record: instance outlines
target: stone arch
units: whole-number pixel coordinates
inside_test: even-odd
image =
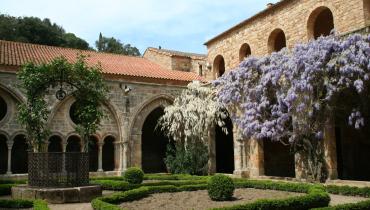
[[[116,138],[110,134],[103,139],[104,142],[102,150],[102,167],[104,171],[112,171],[116,168],[115,155],[115,146]]]
[[[279,28],[273,30],[270,35],[268,39],[268,52],[270,53],[274,52],[278,52],[279,51],[287,46],[287,43],[285,34],[283,30]]]
[[[5,174],[7,172],[8,158],[8,149],[7,142],[8,140],[7,136],[1,133],[0,134],[0,174]]]
[[[365,25],[369,26],[370,24],[370,1],[368,0],[363,0],[364,10]]]
[[[0,115],[2,115],[0,118],[0,126],[4,129],[12,130],[17,129],[22,129],[21,125],[20,125],[15,117],[17,112],[18,112],[17,105],[23,103],[24,103],[24,99],[20,93],[18,91],[0,83],[0,95],[2,103],[0,103]]]
[[[239,61],[241,62],[247,57],[251,55],[251,48],[249,44],[247,43],[245,43],[241,45],[239,52]]]
[[[271,141],[271,139],[263,139],[263,154],[264,172],[266,176],[285,177],[295,177],[295,158],[294,153],[290,149],[290,145],[284,145],[280,142],[276,141]]]
[[[98,170],[98,163],[99,155],[98,157],[99,149],[99,145],[100,137],[99,139],[98,135],[92,135],[89,140],[88,150],[89,156],[89,170],[90,172],[94,172]]]
[[[82,146],[82,141],[80,137],[81,136],[75,135],[70,135],[67,139],[66,152],[81,152],[82,150],[83,144]]]
[[[49,138],[48,147],[48,152],[63,152],[63,138],[59,135],[55,134],[53,135]]]
[[[320,6],[312,11],[308,19],[307,24],[307,28],[308,38],[311,39],[315,39],[321,36],[326,36],[330,35],[330,32],[335,28],[334,21],[334,16],[332,10],[325,6]]]
[[[227,132],[227,134],[222,131],[222,128],[217,125],[216,124],[215,131],[215,143],[216,165],[216,172],[219,173],[227,173],[231,174],[233,173],[235,169],[234,152],[234,144],[233,125],[232,121],[230,117],[229,117],[225,120]]]
[[[215,78],[221,77],[225,72],[225,60],[223,56],[221,55],[217,55],[214,60],[213,65],[213,69]]]
[[[28,172],[28,146],[25,134],[16,134],[13,139],[13,143],[11,155],[11,169],[12,173],[17,174],[23,174]]]
[[[137,110],[130,127],[131,136],[131,140],[130,144],[131,150],[130,152],[131,156],[129,160],[132,166],[137,166],[142,167],[142,130],[144,123],[146,119],[152,111],[159,107],[164,108],[168,106],[172,103],[174,99],[170,96],[166,95],[159,95],[152,98],[146,102]]]

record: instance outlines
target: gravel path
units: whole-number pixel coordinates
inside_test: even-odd
[[[338,195],[330,194],[330,196],[331,200],[329,205],[332,206],[338,205],[341,204],[354,203],[366,200],[369,198],[360,197],[348,196]]]
[[[258,199],[265,198],[284,198],[292,196],[303,195],[298,193],[269,190],[249,189],[236,189],[234,192],[234,201],[229,201],[217,202],[210,199],[206,190],[197,191],[189,192],[165,193],[160,193],[154,194],[140,200],[121,204],[121,207],[130,209],[131,210],[146,210],[150,209],[173,210],[173,209],[180,210],[187,210],[191,209],[202,210],[218,207],[229,206],[245,203],[252,202]]]

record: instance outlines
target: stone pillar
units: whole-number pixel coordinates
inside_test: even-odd
[[[120,150],[121,152],[121,142],[114,142],[114,166],[115,164],[114,170],[116,171],[120,171],[121,169],[120,154],[121,154]]]
[[[13,142],[9,141],[7,141],[8,153],[7,168],[7,172],[5,173],[9,175],[12,174],[11,167],[11,162],[12,150]]]
[[[123,171],[127,170],[128,166],[128,149],[129,143],[126,141],[122,143],[122,155],[119,156],[122,158],[122,171]]]
[[[336,179],[338,178],[337,165],[337,160],[336,143],[335,128],[335,124],[334,120],[331,118],[326,122],[324,130],[324,139],[323,143],[324,147],[324,151],[326,166],[328,174],[328,178],[329,180]]]
[[[63,142],[62,145],[62,152],[65,153],[66,152],[67,142]]]
[[[98,172],[103,172],[102,161],[102,154],[103,146],[103,142],[98,142],[98,153],[99,151],[98,156]]]
[[[215,142],[216,140],[215,131],[215,127],[213,126],[209,129],[207,137],[208,139],[208,174],[211,174],[209,175],[216,173],[216,146]]]
[[[263,142],[262,140],[250,139],[243,142],[246,142],[245,146],[246,166],[246,171],[248,171],[248,176],[251,177],[256,177],[264,175],[264,159]]]

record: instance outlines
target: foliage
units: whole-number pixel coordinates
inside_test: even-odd
[[[286,199],[272,200],[261,200],[247,204],[224,208],[219,209],[280,209],[306,209],[324,206],[328,206],[330,199],[329,195],[325,192],[325,188],[320,184],[315,185],[304,183],[291,183],[279,181],[257,180],[235,179],[235,188],[248,188],[267,189],[289,191],[305,193],[309,193],[307,195],[292,197]],[[92,205],[95,210],[116,209],[112,207],[119,207],[111,204],[121,204],[119,203],[140,199],[154,193],[174,192],[203,190],[207,189],[206,179],[198,180],[189,180],[189,177],[185,177],[185,180],[175,181],[161,181],[157,183],[144,183],[140,185],[137,185],[135,189],[116,193],[98,198],[92,201]],[[170,175],[155,175],[158,177],[162,177],[166,178]],[[195,176],[194,179],[198,179],[200,177]]]
[[[170,173],[177,174],[203,175],[207,174],[208,152],[208,148],[203,143],[199,142],[195,142],[191,144],[187,148],[182,144],[178,143],[174,145],[168,144],[167,146],[166,157],[164,161]]]
[[[227,113],[223,108],[221,104],[217,101],[215,89],[208,85],[203,85],[198,81],[194,81],[188,85],[186,89],[175,99],[173,105],[169,106],[165,108],[165,114],[160,118],[159,125],[163,131],[177,143],[184,144],[185,148],[189,145],[199,142],[203,142],[206,146],[208,143],[206,134],[213,129],[215,124],[217,124],[221,127],[225,127],[223,119],[227,118]],[[226,127],[223,131],[227,132]]]
[[[11,193],[11,189],[12,187],[18,185],[16,184],[0,184],[0,196],[6,195],[10,195]]]
[[[65,58],[57,58],[47,64],[37,65],[29,63],[24,66],[18,74],[18,78],[21,82],[20,86],[25,92],[27,103],[19,105],[19,113],[18,120],[25,128],[27,132],[27,138],[31,147],[35,151],[43,151],[42,147],[49,134],[49,130],[46,126],[50,110],[48,108],[45,96],[49,87],[54,88],[62,82],[70,85],[69,89],[72,93],[71,94],[76,100],[76,107],[77,119],[80,123],[76,128],[83,140],[83,145],[85,145],[85,151],[87,151],[89,137],[98,129],[100,120],[103,116],[103,112],[100,106],[105,99],[107,89],[102,76],[100,67],[90,67],[86,65],[84,58],[80,55],[75,63],[68,63]]]
[[[48,203],[46,201],[42,200],[37,200],[33,201],[33,209],[36,210],[50,210],[49,206],[48,208]]]
[[[130,45],[131,44],[125,44],[121,43],[121,41],[116,39],[112,37],[108,38],[109,37],[104,37],[100,32],[99,37],[99,39],[95,42],[96,48],[97,48],[99,52],[103,52],[119,54],[134,56],[139,56],[141,55],[138,49],[138,48],[135,47]]]
[[[308,169],[307,174],[315,180],[324,180],[325,176],[322,142],[325,124],[333,118],[334,113],[348,116],[348,124],[358,128],[364,125],[362,114],[366,114],[370,95],[368,91],[369,81],[370,61],[370,36],[366,37],[355,34],[344,38],[333,35],[326,37],[321,37],[306,44],[296,45],[290,52],[286,49],[258,59],[251,56],[242,62],[238,68],[226,74],[213,83],[218,89],[218,100],[230,110],[233,121],[239,128],[240,135],[246,138],[267,139],[291,145],[295,152],[300,153]],[[343,97],[352,99],[343,101]]]
[[[334,194],[338,194],[348,196],[357,196],[366,197],[370,197],[370,187],[363,187],[361,188],[359,187],[345,186],[328,185],[325,187],[327,192]]]
[[[28,200],[12,199],[8,200],[0,200],[0,208],[32,208],[33,206],[33,202]]]
[[[128,168],[124,173],[124,177],[127,182],[131,184],[141,184],[143,181],[144,176],[144,172],[139,168],[135,167],[130,167],[132,168]]]
[[[36,17],[14,17],[8,15],[0,14],[0,39],[3,40],[23,42],[53,46],[58,46],[74,48],[86,50],[91,49],[86,41],[76,36],[72,33],[66,33],[62,26],[57,25],[46,18],[42,20]]]
[[[352,203],[339,205],[327,207],[319,208],[312,209],[315,210],[369,210],[370,208],[370,200],[365,200],[367,201],[363,201],[356,203]]]
[[[211,199],[217,201],[226,201],[231,200],[234,192],[235,187],[233,181],[230,177],[220,174],[214,175],[216,176],[211,177],[208,183],[207,190],[208,188],[208,194]]]

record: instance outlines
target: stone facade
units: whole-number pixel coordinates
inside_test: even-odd
[[[104,105],[106,116],[101,123],[101,127],[98,132],[93,136],[98,140],[99,152],[99,166],[98,171],[102,172],[102,159],[104,156],[104,140],[109,137],[113,137],[114,151],[114,168],[115,174],[120,174],[120,172],[131,166],[141,166],[141,142],[142,126],[148,114],[156,108],[167,106],[172,103],[173,98],[184,88],[184,85],[178,85],[162,83],[153,83],[137,82],[117,78],[106,77],[106,82],[109,87],[108,100]],[[25,131],[19,124],[16,119],[17,115],[17,105],[26,101],[24,94],[17,87],[18,81],[15,73],[8,73],[2,72],[0,75],[0,95],[7,104],[6,113],[0,123],[0,134],[5,136],[8,147],[8,156],[7,160],[8,164],[6,174],[12,174],[12,168],[11,163],[15,163],[11,158],[20,158],[12,156],[14,140],[18,135],[25,135]],[[49,108],[51,111],[48,122],[51,132],[50,136],[55,136],[60,137],[63,151],[65,151],[68,144],[68,139],[73,136],[79,138],[75,130],[75,125],[71,119],[69,112],[70,108],[74,101],[73,97],[67,97],[62,101],[58,101],[55,97],[55,90],[50,90],[48,95],[46,96],[50,105]],[[121,88],[127,86],[133,90],[128,94]]]
[[[214,79],[222,75],[225,71],[229,71],[236,67],[246,57],[250,55],[259,57],[281,49],[283,47],[292,48],[295,44],[308,41],[320,35],[324,35],[334,28],[336,32],[343,35],[354,32],[359,32],[365,34],[369,34],[370,18],[370,0],[283,0],[273,5],[269,5],[266,9],[215,37],[205,43],[208,49],[207,62],[211,64],[211,71],[206,72],[204,76],[210,80]],[[268,176],[268,172],[271,168],[266,169],[269,154],[265,153],[264,142],[253,139],[239,139],[234,130],[234,153],[235,169],[234,174],[238,176],[260,178]],[[336,126],[334,120],[329,120],[326,125],[323,145],[325,153],[325,159],[328,172],[328,179],[338,179],[337,141]],[[303,173],[303,165],[299,154],[291,157],[290,164],[293,162],[293,178],[302,179],[306,178],[306,174]],[[356,158],[347,158],[348,163],[344,162],[349,167],[355,167],[353,161]],[[341,152],[348,156],[353,153]],[[276,159],[279,155],[270,154]],[[345,145],[350,138],[342,143]],[[348,148],[348,144],[344,149]],[[366,170],[361,166],[362,170]]]
[[[182,52],[170,50],[161,49],[153,48],[148,48],[144,53],[143,57],[151,61],[161,65],[164,68],[172,70],[184,71],[189,72],[193,72],[201,76],[206,74],[207,70],[206,59],[206,55],[191,53]]]
[[[298,43],[307,41],[313,37],[313,25],[320,11],[327,8],[331,11],[333,18],[335,30],[339,33],[347,33],[364,27],[370,24],[370,2],[367,0],[283,0],[224,32],[205,43],[208,50],[207,62],[212,65],[212,70],[206,75],[209,80],[218,77],[216,57],[221,55],[224,59],[226,71],[230,70],[236,67],[243,58],[239,56],[243,45],[248,44],[250,48],[251,55],[256,56],[262,56],[271,52],[271,39],[279,29],[284,32],[286,39],[286,45],[289,49]]]

